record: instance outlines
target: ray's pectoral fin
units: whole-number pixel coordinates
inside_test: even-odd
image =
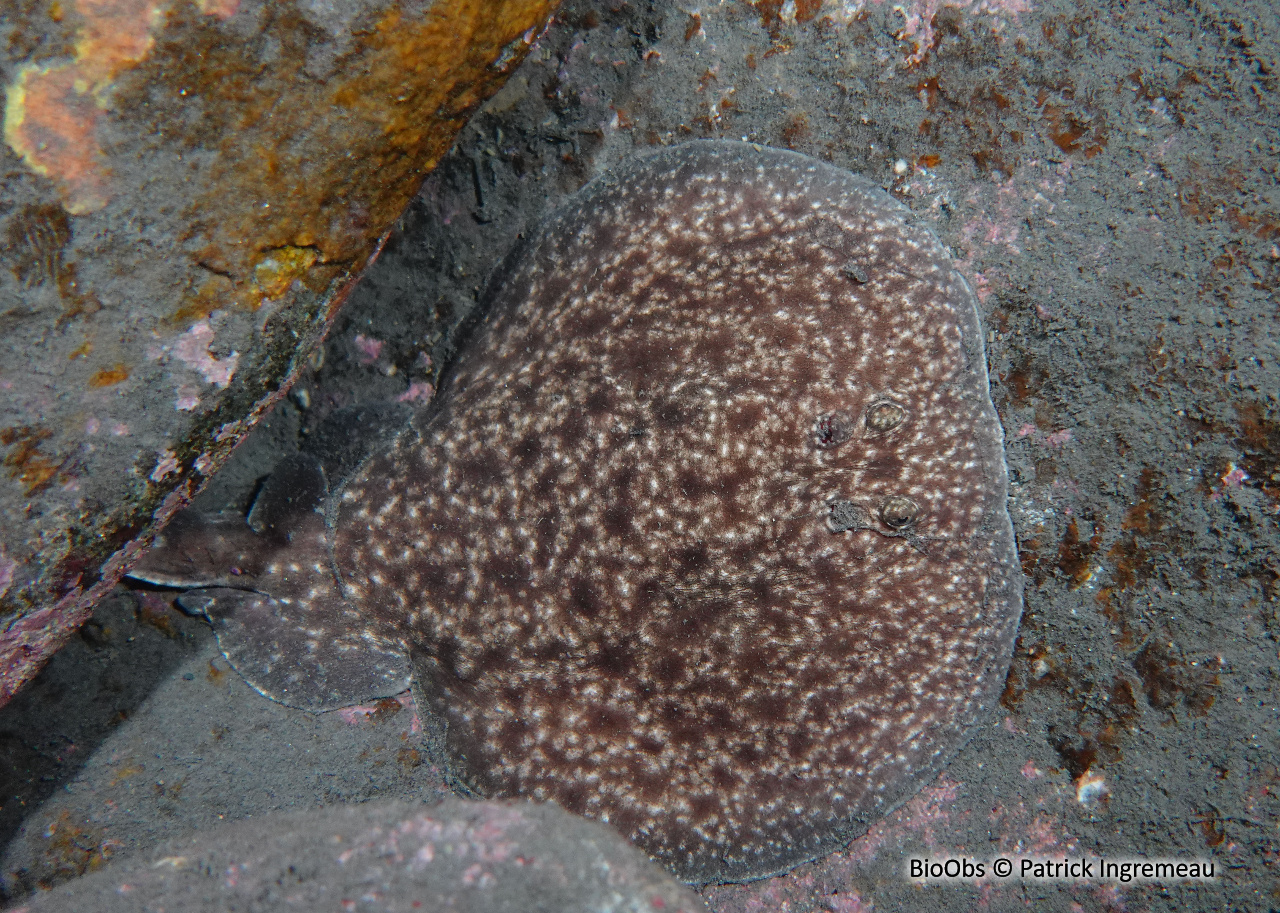
[[[204,516],[187,512],[174,518],[151,551],[129,575],[136,579],[164,586],[193,587],[176,600],[184,610],[208,618],[226,659],[257,692],[286,705],[313,711],[329,710],[399,693],[409,687],[411,671],[404,646],[342,597],[331,570],[327,526],[320,510],[328,495],[323,472],[315,458],[300,454],[282,461],[264,484],[247,519]]]
[[[338,594],[330,582],[328,592],[297,597],[273,597],[260,592],[220,587],[189,590],[178,599],[185,610],[208,618],[214,629],[221,651],[234,668],[257,692],[288,706],[313,711],[330,710],[400,693],[410,686],[410,667],[402,645],[370,628]]]

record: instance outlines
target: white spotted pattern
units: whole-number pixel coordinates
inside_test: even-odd
[[[458,775],[479,792],[555,801],[570,810],[611,823],[689,881],[751,878],[785,869],[858,834],[934,775],[1002,685],[1021,608],[1021,587],[1008,515],[1001,431],[989,397],[974,297],[931,233],[907,224],[907,211],[865,180],[811,158],[742,144],[706,142],[671,148],[591,184],[534,236],[493,294],[487,323],[460,362],[440,405],[365,466],[339,499],[334,556],[349,599],[410,634],[419,684],[445,723],[444,746]],[[900,422],[887,430],[868,424],[868,409],[889,403]],[[889,498],[906,499],[906,523],[885,506]],[[839,527],[833,504],[857,519]]]

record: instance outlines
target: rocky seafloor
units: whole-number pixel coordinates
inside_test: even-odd
[[[845,849],[767,881],[701,889],[711,910],[851,911],[868,909],[1265,910],[1276,907],[1280,768],[1277,711],[1280,459],[1276,286],[1280,273],[1276,14],[1267,3],[1094,5],[1010,2],[817,5],[764,2],[706,6],[570,4],[504,89],[475,118],[401,220],[401,227],[338,319],[323,356],[202,497],[205,508],[243,508],[272,463],[343,405],[428,398],[457,326],[522,227],[632,149],[700,137],[740,138],[809,153],[870,177],[915,211],[952,251],[979,297],[994,401],[1005,429],[1013,517],[1027,589],[1020,639],[1000,706],[937,781]],[[314,716],[265,701],[229,670],[203,624],[177,614],[157,592],[119,590],[35,683],[0,712],[4,897],[11,899],[222,820],[386,797],[434,800],[447,792],[421,747],[418,716],[406,700]],[[1075,858],[1212,860],[1216,879],[1203,883],[982,877],[925,883],[909,878],[910,858]]]

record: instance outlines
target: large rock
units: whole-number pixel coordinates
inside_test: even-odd
[[[383,802],[249,819],[171,842],[151,854],[101,870],[29,899],[10,913],[137,913],[160,910],[206,913],[237,910],[451,911],[455,913],[690,913],[705,910],[699,898],[605,826],[579,819],[553,806],[511,802],[475,802],[454,799],[430,808],[401,802]]]
[[[340,4],[251,0],[73,0],[53,6],[4,0],[0,20],[0,71],[6,102],[0,168],[0,705],[66,638],[145,545],[153,528],[183,504],[281,394],[324,333],[352,278],[376,254],[381,239],[471,112],[522,58],[555,0],[363,0]]]

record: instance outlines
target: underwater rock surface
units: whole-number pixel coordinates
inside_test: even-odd
[[[371,911],[451,911],[471,913],[691,913],[705,909],[699,899],[605,827],[578,819],[550,805],[450,800],[428,807],[402,802],[376,802],[326,810],[274,814],[218,827],[164,845],[141,858],[125,861],[32,897],[12,913],[138,913],[165,910],[213,913],[217,911],[355,909]]]
[[[0,145],[0,592],[0,705],[4,704],[78,628],[165,523],[223,463],[234,447],[283,395],[327,332],[347,291],[463,124],[518,64],[555,5],[547,0],[457,0],[404,5],[386,0],[292,6],[220,0],[192,5],[159,0],[97,0],[53,5],[6,4],[0,25],[4,141]]]

